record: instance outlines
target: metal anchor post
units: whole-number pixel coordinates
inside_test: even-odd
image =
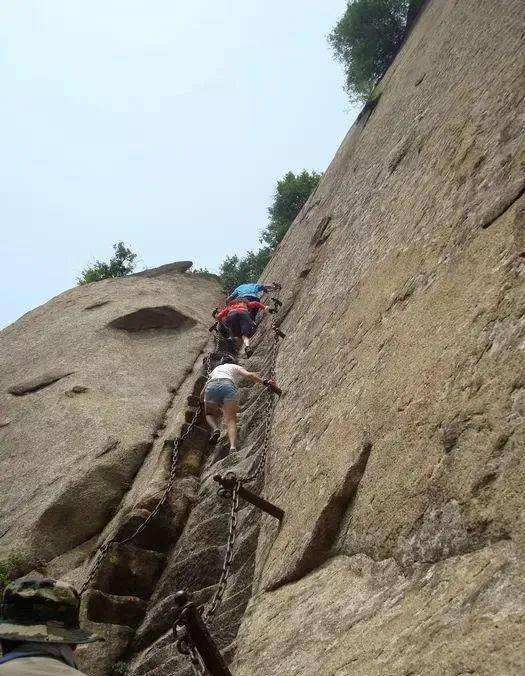
[[[273,329],[276,340],[278,339],[276,338],[284,338],[287,336],[274,324],[273,323],[272,329]]]
[[[259,509],[267,513],[280,521],[284,518],[284,511],[275,505],[269,502],[247,489],[240,483],[238,491],[239,496]],[[217,493],[223,497],[227,497],[231,495],[234,485],[238,480],[234,474],[230,472],[223,476],[216,474],[213,478],[221,487]]]
[[[184,591],[180,591],[175,594],[175,604],[178,609],[178,614],[174,623],[173,632],[180,653],[191,654],[191,647],[195,648],[199,654],[206,669],[214,676],[232,676],[221,654],[211,636],[190,594]],[[190,644],[185,646],[186,638],[178,633],[181,628],[186,629]]]

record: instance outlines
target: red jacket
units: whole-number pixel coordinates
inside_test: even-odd
[[[247,312],[252,309],[262,309],[266,306],[264,304],[258,301],[233,301],[225,307],[216,315],[216,319],[220,321],[226,317],[231,313],[236,312]]]

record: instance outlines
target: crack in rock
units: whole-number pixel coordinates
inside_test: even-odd
[[[16,396],[22,396],[42,389],[51,385],[68,376],[73,374],[75,372],[69,371],[50,371],[34,377],[8,388],[8,392]]]

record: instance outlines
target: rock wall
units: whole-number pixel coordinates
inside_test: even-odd
[[[265,278],[283,283],[277,375],[285,391],[271,414],[270,445],[264,473],[253,488],[286,511],[282,524],[241,501],[238,540],[223,603],[208,625],[235,676],[382,674],[521,674],[525,669],[521,653],[525,600],[523,580],[523,422],[525,410],[523,275],[525,258],[523,4],[519,1],[429,0],[379,87],[379,98],[363,111],[267,268]],[[229,503],[217,497],[213,474],[230,470],[245,474],[258,464],[265,432],[265,412],[270,396],[256,387],[243,389],[239,452],[229,456],[224,442],[212,450],[195,400],[207,373],[201,356],[212,349],[206,329],[210,311],[221,299],[216,285],[163,267],[152,274],[70,290],[0,333],[2,415],[2,508],[8,528],[0,543],[6,552],[21,548],[47,572],[82,583],[92,568],[96,547],[114,536],[120,541],[145,521],[148,527],[130,543],[112,547],[91,581],[83,605],[83,623],[108,637],[106,644],[81,650],[84,670],[94,676],[127,672],[132,676],[191,673],[173,641],[174,593],[182,588],[192,591],[198,603],[208,603],[217,589],[227,539]],[[158,515],[153,511],[169,479],[173,443],[196,415],[196,425],[183,445],[169,498]],[[247,367],[265,372],[275,343],[266,319]]]
[[[365,111],[348,135],[324,177],[273,258],[265,275],[282,280],[289,295],[277,371],[286,392],[276,408],[265,491],[272,501],[287,507],[283,527],[265,522],[258,543],[254,590],[239,631],[233,674],[519,674],[525,669],[521,648],[525,602],[523,583],[523,428],[525,405],[523,357],[525,327],[523,301],[525,201],[523,125],[524,119],[523,36],[525,9],[522,2],[433,1],[428,3],[383,82],[376,107]]]
[[[170,449],[163,442],[193,389],[198,358],[208,349],[210,310],[224,299],[217,283],[180,272],[180,266],[172,265],[124,279],[106,280],[69,290],[26,315],[0,333],[0,515],[0,559],[16,554],[22,574],[35,567],[50,576],[65,576],[80,585],[86,578],[94,549],[120,526],[129,528],[145,514],[165,484],[170,468]],[[156,525],[162,532],[164,552],[143,554],[128,550],[129,566],[139,568],[153,586],[169,542],[178,535],[175,516],[188,509],[191,486],[192,457],[185,459],[186,480],[184,495],[172,502],[169,523]],[[126,613],[118,624],[128,625],[131,610]],[[103,611],[90,601],[96,617]],[[142,596],[147,596],[147,582],[142,581]],[[141,609],[136,603],[134,622]]]

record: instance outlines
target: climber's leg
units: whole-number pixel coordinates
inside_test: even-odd
[[[223,321],[223,325],[227,328],[231,335],[237,338],[241,336],[241,333],[239,319],[239,314],[241,313],[235,312],[231,312]]]
[[[244,345],[246,355],[250,357],[252,353],[250,346],[250,339],[254,334],[257,328],[249,313],[250,312],[243,312],[238,314],[238,320],[239,324],[240,332],[242,336],[242,341]]]
[[[230,336],[230,340],[234,343],[234,352],[237,353],[242,346],[242,339],[241,330],[239,322],[239,313],[235,312],[228,315],[223,321],[224,326],[226,327],[228,331]]]
[[[230,443],[230,451],[235,451],[237,448],[237,423],[238,397],[225,401],[223,407],[223,412]]]
[[[240,333],[243,337],[243,340],[251,338],[254,334],[257,328],[256,324],[252,319],[249,312],[245,311],[247,312],[238,313],[238,321],[239,325]]]
[[[213,433],[218,427],[218,421],[217,417],[208,413],[206,413],[206,421],[208,425],[212,430]]]
[[[210,381],[206,386],[204,391],[205,417],[208,424],[212,431],[210,438],[210,443],[214,444],[218,441],[220,434],[219,420],[221,413],[220,407],[222,400],[220,385],[219,381]]]

